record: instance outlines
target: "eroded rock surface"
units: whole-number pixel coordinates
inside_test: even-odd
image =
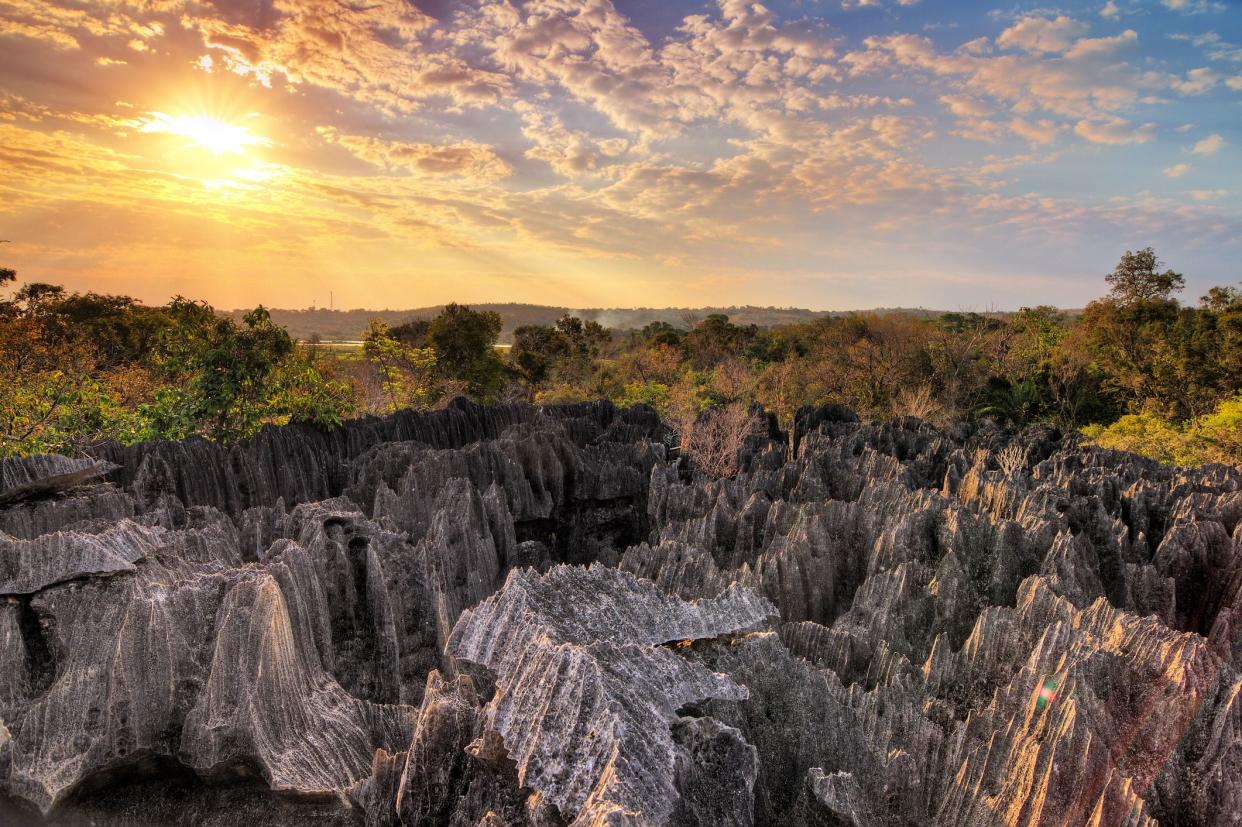
[[[648,408],[481,406],[458,402],[445,411],[362,420],[331,432],[275,427],[238,446],[189,441],[103,448],[92,460],[40,457],[0,464],[0,823],[99,824],[618,825],[1231,825],[1242,820],[1242,472],[1224,465],[1181,470],[1087,446],[1047,428],[1014,435],[984,424],[943,432],[912,418],[870,424],[839,407],[800,411],[788,440],[771,418],[744,442],[736,478],[709,481],[668,448],[676,441]]]

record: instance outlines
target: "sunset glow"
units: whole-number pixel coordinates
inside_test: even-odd
[[[141,131],[149,133],[165,133],[189,139],[194,145],[208,150],[217,155],[227,153],[244,154],[249,147],[270,144],[267,139],[250,133],[244,126],[227,123],[207,115],[183,115],[173,116],[157,112],[141,127]]]
[[[161,301],[179,292],[225,306],[274,305],[414,306],[447,301],[511,300],[586,306],[749,304],[837,308],[890,306],[1009,308],[1048,300],[1079,307],[1095,295],[1120,251],[1153,245],[1188,274],[1188,295],[1237,278],[1228,265],[1242,252],[1242,18],[1232,4],[1210,0],[1079,0],[1055,11],[994,3],[942,4],[909,0],[655,3],[644,0],[493,2],[386,0],[372,2],[0,0],[0,237],[11,239],[6,262],[30,278]]]

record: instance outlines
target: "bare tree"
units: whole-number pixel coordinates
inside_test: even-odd
[[[995,454],[995,459],[1000,468],[1007,476],[1011,476],[1018,470],[1024,467],[1026,462],[1026,450],[1018,444],[1012,442]]]
[[[896,395],[892,404],[892,411],[895,416],[912,416],[927,421],[938,423],[944,419],[944,409],[937,400],[930,384],[924,383],[912,388],[902,388]]]
[[[678,424],[681,437],[681,451],[691,462],[695,468],[712,477],[721,478],[735,475],[740,469],[740,455],[746,439],[760,425],[758,416],[750,412],[749,407],[741,402],[736,402],[710,409],[694,417],[684,416]]]

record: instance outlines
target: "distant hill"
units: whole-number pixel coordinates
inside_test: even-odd
[[[511,342],[514,328],[528,324],[551,324],[567,313],[594,321],[613,330],[639,329],[657,320],[685,329],[711,313],[726,313],[735,324],[753,324],[763,327],[806,322],[826,316],[841,316],[853,311],[814,311],[796,308],[760,307],[646,308],[577,308],[511,303],[479,303],[470,305],[473,309],[496,311],[503,320],[501,342]],[[430,319],[442,311],[443,305],[401,310],[270,309],[273,320],[287,329],[295,338],[306,340],[315,335],[325,341],[355,341],[361,338],[370,320],[379,318],[393,325],[416,319]],[[894,308],[877,308],[870,312],[888,313],[901,312],[927,316],[939,315],[940,311]],[[239,320],[246,310],[232,310],[225,313]]]

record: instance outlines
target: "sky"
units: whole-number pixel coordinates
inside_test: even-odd
[[[1242,275],[1242,0],[1110,0],[1056,5],[935,0],[796,0],[767,3],[648,0],[301,0],[0,0],[0,240],[0,262],[23,278],[162,302],[177,294],[229,306],[405,308],[448,302],[516,301],[577,307],[762,305],[838,309],[896,306],[986,310],[1045,304],[1075,308],[1104,292],[1104,278],[1125,250],[1151,246],[1188,280],[1185,302]]]

